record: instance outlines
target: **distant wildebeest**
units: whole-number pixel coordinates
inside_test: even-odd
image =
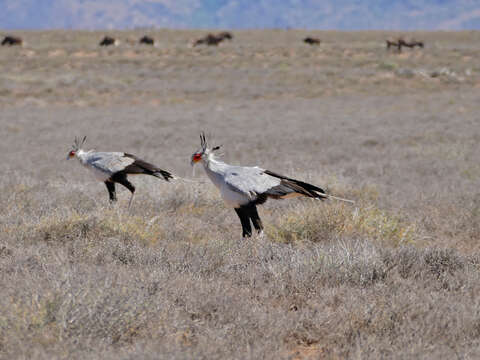
[[[404,47],[413,48],[417,46],[421,48],[424,48],[424,43],[421,41],[417,41],[413,39],[411,40],[406,40],[402,38],[399,38],[395,40],[389,39],[386,40],[387,49],[390,49],[390,47],[397,47],[399,53],[400,52],[401,52],[402,47]]]
[[[139,43],[141,44],[150,45],[154,45],[154,40],[153,38],[146,35],[141,38],[140,37]]]
[[[407,41],[403,39],[399,39],[399,45],[402,46],[413,48],[416,46],[421,47],[419,48],[424,48],[424,43],[421,41],[417,41],[413,39],[409,41]]]
[[[216,46],[220,43],[226,39],[231,40],[233,39],[233,35],[229,32],[222,32],[216,35],[210,33],[208,34],[204,37],[199,39],[194,42],[193,46],[195,46],[203,44],[210,46]]]
[[[8,35],[7,36],[6,35],[1,43],[2,46],[8,45],[11,46],[17,45],[21,45],[23,44],[23,40],[19,37]]]
[[[199,39],[194,42],[193,46],[195,46],[203,44],[210,46],[216,46],[225,39],[222,37],[217,36],[213,34],[208,34],[203,38]]]
[[[233,39],[233,34],[227,31],[225,31],[220,33],[216,36],[218,37],[222,37],[220,38],[231,40]]]
[[[105,36],[99,44],[99,46],[104,46],[117,45],[118,43],[119,42],[115,39],[109,36]]]
[[[320,39],[311,37],[307,37],[303,39],[303,42],[307,43],[305,44],[314,45],[320,45]]]

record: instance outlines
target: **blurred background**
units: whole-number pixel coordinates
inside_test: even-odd
[[[126,29],[141,27],[172,28],[229,28],[234,29],[277,28],[359,30],[379,29],[390,30],[449,30],[478,29],[480,25],[480,0],[422,0],[418,1],[406,0],[379,0],[362,1],[340,0],[288,0],[284,1],[270,0],[121,0],[114,1],[106,0],[5,0],[1,1],[0,28],[9,29]]]

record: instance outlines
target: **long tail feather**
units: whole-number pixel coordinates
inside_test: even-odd
[[[347,199],[334,196],[330,195],[327,194],[326,196],[327,198],[339,201],[346,202],[353,204],[355,204],[355,201]]]
[[[294,192],[304,196],[315,198],[323,199],[328,197],[323,189],[314,185],[307,183],[294,179],[266,170],[265,174],[278,178],[281,180],[280,188],[275,190],[282,190],[281,188],[286,188],[291,190],[287,192],[284,195]]]
[[[351,200],[342,198],[327,194],[323,189],[311,184],[277,174],[267,170],[266,169],[265,173],[271,176],[281,179],[280,187],[285,187],[289,189],[294,192],[304,196],[315,198],[320,200],[327,199],[331,199],[350,203],[354,204],[355,202]],[[274,198],[278,193],[281,193],[281,188],[277,189],[273,188],[275,192]],[[286,193],[282,196],[277,196],[279,197],[288,196],[288,193]]]
[[[172,175],[172,179],[175,180],[186,182],[193,183],[205,183],[205,181],[200,181],[192,179],[189,179],[181,177],[174,175]]]
[[[163,178],[166,181],[170,181],[170,179],[174,179],[174,177],[171,173],[167,172],[169,171],[161,170],[162,169],[155,171],[151,174],[154,176],[159,178]]]
[[[168,181],[174,177],[171,173],[143,160],[131,154],[124,153],[124,156],[134,159],[134,162],[126,167],[124,170],[127,174],[145,174],[154,176],[159,178],[163,178],[166,181]]]

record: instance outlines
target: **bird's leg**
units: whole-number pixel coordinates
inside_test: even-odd
[[[118,172],[112,176],[112,181],[114,181],[126,187],[131,193],[132,194],[129,203],[128,209],[130,209],[134,195],[135,191],[135,187],[127,180],[127,178],[126,174],[122,172]]]
[[[240,219],[242,226],[242,235],[244,238],[247,237],[251,237],[252,233],[249,214],[247,208],[242,206],[243,207],[238,208],[234,208],[237,214]]]
[[[129,201],[128,210],[130,210],[134,195],[134,192],[132,192],[131,196]]]
[[[260,235],[261,234],[263,233],[263,225],[258,213],[256,205],[253,204],[247,208],[249,213],[249,216],[252,222],[254,227]]]
[[[106,182],[105,180],[105,184],[108,190],[109,194],[110,202],[112,203],[116,201],[117,200],[116,196],[115,187],[115,183],[111,181],[107,180]]]

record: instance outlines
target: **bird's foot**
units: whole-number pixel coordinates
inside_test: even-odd
[[[251,238],[252,236],[252,234],[250,233],[246,233],[242,234],[242,240],[247,240]]]

